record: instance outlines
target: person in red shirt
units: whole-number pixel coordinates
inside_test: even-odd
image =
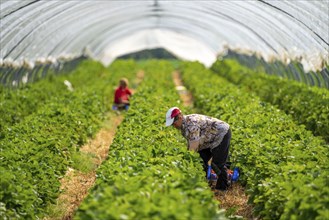
[[[113,109],[116,110],[120,110],[124,109],[128,110],[129,106],[129,99],[132,94],[132,93],[128,88],[128,81],[126,78],[122,78],[119,82],[119,87],[115,90],[114,103]]]

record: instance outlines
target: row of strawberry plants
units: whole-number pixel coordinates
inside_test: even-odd
[[[124,73],[117,71],[119,66],[126,65],[119,62],[113,64],[113,69],[98,68],[99,63],[89,62],[89,65],[93,65],[98,66],[88,68],[80,74],[74,74],[70,75],[70,79],[73,83],[74,91],[67,93],[63,93],[53,94],[45,104],[37,108],[35,112],[25,117],[21,122],[17,123],[3,131],[3,137],[0,141],[1,174],[1,178],[0,182],[1,186],[0,197],[1,204],[0,215],[1,219],[36,219],[46,214],[45,208],[50,204],[58,197],[60,184],[59,180],[64,174],[69,166],[74,166],[73,157],[79,154],[79,147],[86,142],[87,138],[93,136],[99,128],[105,116],[106,111],[108,111],[113,98],[113,89],[118,83],[119,78]],[[131,68],[130,73],[124,72],[125,75],[129,74],[130,79],[136,72]],[[89,77],[89,81],[78,81],[83,74],[89,75],[81,77],[84,79]],[[134,69],[136,65],[127,65]]]
[[[0,130],[4,130],[9,127],[23,120],[27,116],[37,111],[39,107],[44,106],[47,102],[51,102],[51,98],[54,97],[64,96],[70,93],[70,91],[64,83],[65,79],[72,83],[74,88],[80,88],[84,86],[88,86],[88,83],[92,82],[93,74],[85,74],[95,72],[96,73],[100,74],[106,69],[101,65],[102,64],[87,60],[79,65],[77,69],[69,73],[63,73],[58,76],[55,75],[50,71],[47,77],[34,83],[30,83],[18,89],[1,88],[0,105],[0,113],[2,116],[0,119]]]
[[[250,92],[254,92],[265,101],[269,102],[277,106],[288,114],[291,114],[295,120],[300,124],[304,124],[308,130],[312,131],[315,135],[322,136],[329,143],[329,90],[325,89],[325,88],[311,87],[305,84],[295,81],[268,74],[255,72],[248,68],[240,65],[236,60],[217,60],[212,67],[212,70],[236,84]]]
[[[76,212],[75,219],[215,219],[216,216],[224,218],[223,214],[216,214],[218,208],[213,196],[206,183],[199,158],[196,154],[189,152],[178,134],[173,129],[165,127],[165,113],[170,106],[180,104],[179,97],[175,90],[171,75],[173,68],[171,63],[164,61],[149,61],[144,64],[145,76],[143,83],[139,87],[137,92],[133,97],[130,108],[118,129],[114,140],[110,148],[108,160],[104,162],[98,170],[96,183],[88,196]]]
[[[254,205],[255,213],[266,219],[325,219],[328,215],[328,199],[329,191],[327,183],[329,174],[328,155],[328,148],[323,139],[316,137],[302,126],[295,125],[291,116],[271,105],[261,101],[258,97],[239,88],[197,63],[185,65],[181,67],[184,82],[193,93],[196,107],[206,114],[223,119],[231,124],[232,132],[232,162],[242,170],[242,179],[246,184],[251,201]]]

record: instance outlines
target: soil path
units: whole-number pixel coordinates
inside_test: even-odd
[[[176,87],[177,92],[179,93],[180,97],[183,102],[183,105],[186,106],[193,107],[193,99],[192,95],[185,87],[182,82],[180,74],[178,71],[174,71],[172,74],[173,80]]]
[[[64,177],[60,180],[61,184],[60,189],[62,192],[57,200],[57,204],[51,208],[51,215],[43,220],[69,220],[73,219],[74,212],[78,208],[80,204],[87,195],[90,188],[94,185],[96,178],[96,170],[101,163],[107,158],[110,145],[112,144],[117,128],[123,120],[123,115],[118,112],[109,112],[102,128],[97,134],[96,137],[80,148],[80,151],[93,156],[93,169],[89,172],[85,173],[69,168]],[[133,94],[136,88],[142,81],[144,77],[144,71],[138,71],[136,77],[133,82],[134,88],[130,88]]]
[[[89,190],[94,184],[96,180],[96,170],[101,163],[106,159],[108,154],[109,148],[112,143],[116,130],[117,126],[122,122],[123,116],[110,113],[108,119],[105,124],[107,125],[99,131],[95,138],[81,148],[81,152],[85,152],[87,154],[93,154],[95,169],[87,173],[83,173],[78,171],[72,170],[67,172],[65,177],[61,181],[61,189],[64,193],[59,196],[59,201],[61,201],[65,208],[65,211],[62,219],[72,219],[75,210],[80,204],[87,195]]]
[[[220,202],[219,208],[225,209],[229,214],[241,216],[245,219],[255,220],[252,214],[252,206],[248,204],[248,197],[245,192],[245,189],[237,182],[232,185],[228,191],[224,192],[212,189],[214,193],[214,197]],[[184,106],[193,107],[193,98],[191,92],[187,91],[182,82],[180,74],[177,70],[172,73],[173,80]]]
[[[96,170],[101,163],[106,159],[108,154],[109,148],[114,138],[117,126],[122,122],[123,116],[119,114],[116,114],[112,112],[108,113],[108,118],[105,122],[105,125],[98,133],[95,138],[91,140],[85,145],[80,149],[80,151],[90,155],[92,155],[94,168],[89,172],[85,173],[72,169],[68,169],[65,176],[60,180],[61,184],[60,188],[62,192],[57,200],[57,205],[51,209],[53,213],[51,217],[45,218],[48,220],[69,220],[73,219],[73,215],[76,209],[87,195],[89,190],[93,185],[96,179]]]

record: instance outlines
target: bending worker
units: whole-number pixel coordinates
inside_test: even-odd
[[[183,137],[187,139],[188,148],[189,150],[198,152],[204,163],[205,170],[207,173],[207,166],[208,162],[212,157],[212,165],[218,177],[216,185],[216,189],[221,190],[227,190],[229,183],[227,176],[227,171],[225,165],[228,158],[231,135],[230,126],[225,122],[215,118],[199,114],[183,115],[181,111],[178,107],[171,107],[166,114],[166,126],[169,126],[173,125],[176,129],[181,130]]]

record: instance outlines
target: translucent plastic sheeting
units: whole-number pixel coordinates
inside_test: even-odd
[[[27,65],[33,67],[35,63],[54,62],[59,59],[70,59],[84,54],[101,61],[108,66],[118,56],[139,50],[160,47],[165,48],[180,58],[187,60],[197,60],[208,66],[220,55],[231,49],[243,54],[256,54],[268,61],[278,59],[288,63],[292,59],[297,59],[303,64],[305,71],[320,69],[329,61],[329,0],[309,1],[305,0],[283,1],[274,0],[270,1],[226,1],[222,0],[210,1],[138,0],[134,1],[116,0],[76,0],[72,1],[54,0],[41,1],[35,0],[1,0],[0,13],[1,31],[0,35],[1,55],[0,60],[2,65]]]

